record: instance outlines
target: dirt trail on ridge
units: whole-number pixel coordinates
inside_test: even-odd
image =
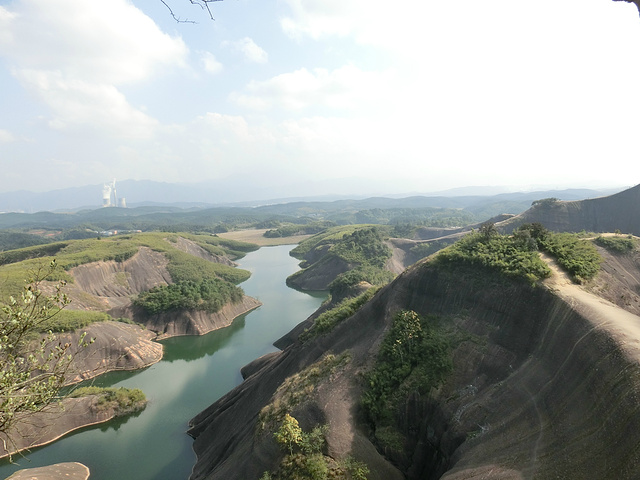
[[[558,266],[554,259],[542,253],[542,258],[552,270],[552,276],[545,281],[546,285],[553,290],[566,302],[592,322],[594,328],[603,329],[610,333],[612,339],[618,343],[630,360],[640,363],[640,317],[623,309],[616,305],[596,295],[573,283],[569,276]]]

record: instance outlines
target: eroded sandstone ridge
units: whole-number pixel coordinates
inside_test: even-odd
[[[303,343],[298,341],[280,353],[264,360],[241,385],[193,419],[190,432],[195,438],[194,448],[198,457],[191,479],[256,478],[273,467],[280,454],[271,435],[256,433],[260,410],[269,403],[282,382],[330,353],[350,352],[349,366],[317,385],[307,399],[292,410],[305,429],[319,422],[329,424],[328,454],[337,458],[350,454],[371,466],[370,479],[403,478],[471,478],[478,474],[496,478],[634,478],[640,466],[640,439],[631,433],[640,427],[639,397],[640,387],[640,334],[638,317],[573,285],[569,287],[556,280],[541,288],[492,278],[475,279],[444,271],[426,262],[411,268],[379,293],[357,313],[324,336]],[[410,309],[424,315],[436,315],[448,319],[452,327],[467,334],[453,349],[454,370],[443,386],[425,396],[411,396],[396,417],[396,427],[402,436],[402,448],[377,450],[358,414],[361,389],[360,373],[369,367],[394,312]]]
[[[565,478],[570,479],[597,478],[636,479],[640,470],[640,438],[633,433],[640,428],[640,263],[638,249],[619,255],[600,250],[604,262],[599,277],[583,286],[574,285],[549,259],[552,277],[534,285],[469,265],[448,266],[431,258],[410,267],[354,313],[316,335],[306,333],[320,317],[316,313],[279,342],[284,351],[262,358],[243,369],[247,380],[190,421],[197,459],[191,479],[257,479],[266,471],[275,471],[284,455],[274,439],[272,420],[285,410],[296,418],[305,432],[319,424],[328,425],[325,454],[337,460],[350,455],[370,466],[369,479]],[[397,312],[410,311],[434,319],[448,333],[452,368],[440,385],[425,392],[409,394],[393,412],[391,425],[384,432],[363,415],[362,400],[367,378]],[[640,232],[640,218],[637,212],[640,186],[617,195],[583,202],[546,202],[510,222],[511,229],[525,221],[539,221],[552,230]],[[335,358],[342,359],[339,367],[323,375],[323,365]]]

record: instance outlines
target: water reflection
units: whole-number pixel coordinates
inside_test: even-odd
[[[235,319],[231,325],[225,328],[211,332],[202,336],[187,336],[173,337],[160,341],[164,346],[163,362],[173,362],[177,360],[193,361],[209,355],[212,355],[230,342],[234,334],[239,330],[245,327],[247,313]]]

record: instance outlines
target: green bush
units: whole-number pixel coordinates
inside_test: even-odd
[[[314,391],[321,381],[343,369],[351,360],[350,352],[345,351],[338,355],[328,354],[318,361],[286,379],[281,384],[274,395],[272,401],[261,410],[258,421],[258,432],[272,427],[274,423],[282,422],[286,414],[296,406],[304,402]]]
[[[176,283],[188,281],[202,282],[208,278],[219,277],[231,283],[238,284],[246,280],[250,277],[250,272],[223,264],[208,261],[177,250],[173,250],[166,253],[169,262],[167,269],[173,281]]]
[[[383,286],[390,282],[395,278],[395,274],[382,268],[369,265],[362,265],[339,275],[329,284],[329,292],[334,297],[340,297],[352,287],[357,285],[362,282],[366,282],[374,286]]]
[[[193,309],[206,311],[210,313],[218,312],[226,303],[236,303],[242,300],[244,293],[242,289],[228,282],[218,278],[209,278],[201,281],[184,281],[169,285],[157,286],[146,292],[141,292],[134,301],[134,305],[142,307],[149,314],[157,314],[175,310]]]
[[[102,312],[64,309],[59,311],[56,315],[39,325],[38,329],[42,332],[52,331],[53,332],[72,332],[85,327],[93,323],[110,321],[114,319],[106,313]]]
[[[523,243],[521,237],[504,235],[491,231],[486,231],[469,234],[454,244],[442,250],[435,259],[441,264],[460,264],[475,265],[500,272],[510,277],[524,279],[532,283],[549,276],[552,272],[540,257],[532,244]]]
[[[335,307],[320,314],[314,321],[311,327],[300,334],[299,339],[304,342],[310,339],[330,332],[336,325],[354,314],[378,292],[379,288],[372,287],[358,297],[345,299]]]
[[[297,235],[311,235],[326,231],[330,227],[336,225],[331,222],[321,221],[323,222],[313,222],[305,224],[293,224],[279,225],[266,231],[262,236],[269,238],[274,238],[287,237]]]
[[[362,404],[365,415],[371,424],[377,427],[389,425],[401,401],[414,391],[425,394],[442,383],[453,367],[449,340],[435,324],[435,318],[423,318],[412,311],[401,311],[394,316],[391,327],[383,340],[373,369],[364,376],[365,388],[362,398]]]
[[[293,249],[290,253],[294,258],[302,259],[306,254],[323,245],[331,245],[342,239],[344,237],[352,234],[356,231],[363,228],[369,228],[372,226],[366,225],[348,225],[329,228],[329,229],[304,240]]]
[[[595,239],[595,243],[600,246],[614,253],[621,254],[628,253],[636,249],[637,244],[636,240],[630,236],[626,237],[618,236],[600,236]]]
[[[540,242],[540,247],[545,251],[555,257],[560,266],[566,270],[576,281],[581,282],[595,277],[599,271],[602,259],[598,253],[596,248],[590,241],[579,238],[577,234],[571,233],[550,233]]]
[[[91,395],[96,395],[99,397],[98,402],[98,407],[104,411],[111,408],[115,409],[116,415],[122,415],[134,412],[140,410],[145,406],[147,401],[144,393],[139,389],[131,389],[122,387],[118,388],[108,388],[92,386],[76,388],[69,396],[73,398],[78,398]]]
[[[415,260],[418,260],[426,257],[446,247],[451,242],[441,241],[431,241],[427,242],[420,243],[410,249],[410,253]]]
[[[325,480],[329,478],[336,478],[360,480],[366,480],[370,470],[364,463],[355,461],[352,457],[348,457],[342,461],[336,461],[323,454],[323,449],[326,442],[325,437],[328,430],[328,425],[316,425],[309,434],[300,429],[297,419],[286,413],[279,428],[274,434],[274,438],[287,454],[282,460],[275,472],[264,472],[260,480]]]
[[[370,265],[382,268],[392,254],[391,250],[383,243],[383,239],[379,229],[375,228],[358,229],[351,234],[346,235],[332,246],[329,251],[333,254],[350,264],[359,265]]]

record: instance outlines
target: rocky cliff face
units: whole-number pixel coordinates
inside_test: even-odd
[[[80,309],[87,306],[105,310],[119,306],[131,304],[131,296],[159,285],[166,285],[171,283],[171,277],[166,268],[168,261],[162,253],[153,251],[147,247],[141,247],[137,254],[123,262],[108,261],[88,263],[71,269],[70,273],[74,279],[74,284],[68,286],[73,300],[71,307],[75,309]]]
[[[143,325],[148,329],[164,337],[178,335],[201,335],[229,325],[236,317],[260,306],[260,302],[252,298],[245,296],[240,303],[226,305],[221,311],[212,314],[200,311],[182,311],[150,316],[132,306],[132,297],[159,285],[166,285],[172,283],[171,277],[166,267],[168,262],[163,254],[142,246],[135,255],[123,262],[108,261],[89,263],[73,268],[70,272],[74,279],[74,284],[69,285],[69,294],[72,299],[71,309],[104,310],[115,318],[127,318]],[[175,244],[182,251],[209,261],[234,266],[234,262],[225,257],[211,254],[190,240],[178,237]]]
[[[157,333],[160,339],[172,336],[191,335],[203,335],[217,329],[229,326],[235,318],[248,312],[260,306],[261,302],[249,296],[244,296],[240,302],[226,305],[219,311],[214,313],[196,310],[175,311],[154,315],[148,315],[140,309],[130,305],[123,308],[115,308],[109,311],[112,316],[134,318],[152,332]]]
[[[91,324],[77,332],[57,334],[58,341],[71,344],[70,353],[74,355],[74,360],[68,375],[68,383],[74,383],[94,377],[109,371],[120,370],[134,370],[147,367],[161,360],[163,353],[163,348],[161,344],[154,341],[156,336],[154,332],[142,328],[141,326],[112,321],[95,323]],[[80,335],[86,331],[85,342],[94,339],[94,343],[86,347],[78,347]]]
[[[523,223],[530,223],[539,222],[551,231],[569,231],[578,232],[584,230],[588,232],[614,232],[619,230],[623,233],[640,235],[640,216],[638,212],[638,206],[640,202],[640,185],[610,196],[578,201],[561,201],[540,204],[519,215],[496,224],[502,229],[509,232]]]
[[[452,272],[423,262],[406,271],[351,317],[338,325],[328,334],[305,342],[293,341],[281,354],[269,356],[248,369],[246,381],[193,419],[189,433],[195,437],[194,449],[198,457],[191,479],[258,479],[263,471],[274,469],[281,455],[270,433],[259,432],[260,410],[271,402],[284,381],[330,354],[348,352],[350,360],[345,367],[317,383],[291,411],[305,430],[320,422],[329,424],[328,454],[338,459],[348,454],[366,462],[371,470],[370,479],[409,478],[636,478],[640,467],[640,443],[634,433],[640,426],[638,395],[640,391],[640,332],[632,331],[640,322],[637,316],[584,293],[567,292],[557,284],[537,288],[471,272]],[[395,312],[412,309],[422,315],[438,315],[460,334],[452,352],[454,369],[442,386],[426,395],[410,395],[395,414],[394,421],[401,440],[396,446],[374,444],[371,427],[362,421],[359,404],[363,387],[361,373],[369,368]]]

